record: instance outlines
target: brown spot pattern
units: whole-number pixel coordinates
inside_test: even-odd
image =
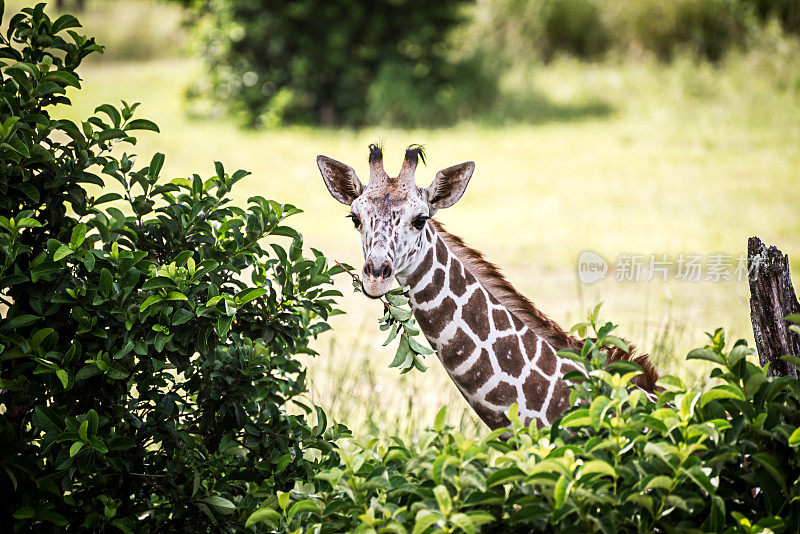
[[[563,381],[560,380],[555,383],[553,395],[550,403],[546,410],[546,414],[549,421],[552,422],[563,414],[567,407],[569,393],[565,384]]]
[[[435,247],[436,251],[436,258],[438,263],[443,265],[447,265],[447,261],[448,255],[447,247],[441,239],[436,239],[436,243]]]
[[[439,306],[428,311],[416,310],[415,315],[417,321],[428,338],[437,338],[441,333],[445,326],[451,322],[457,306],[454,300],[448,296],[442,302]]]
[[[408,277],[407,283],[411,288],[415,287],[428,272],[429,272],[433,265],[433,250],[429,249],[415,271]]]
[[[441,349],[440,353],[443,362],[446,367],[453,370],[467,360],[474,351],[476,347],[475,343],[471,338],[464,330],[459,328],[449,343]]]
[[[473,332],[477,335],[480,340],[484,341],[488,338],[491,326],[489,321],[487,304],[484,292],[476,289],[465,305],[462,313],[462,317],[464,321]]]
[[[509,328],[511,324],[508,316],[509,314],[503,310],[495,309],[492,312],[492,317],[494,324],[496,330],[501,331],[505,330]]]
[[[454,259],[450,264],[449,278],[450,282],[450,289],[455,296],[460,297],[465,294],[467,287],[467,281],[465,277],[462,273],[461,264]]]
[[[524,364],[520,351],[517,337],[514,333],[497,339],[492,346],[496,359],[500,369],[512,376],[519,376]]]
[[[496,405],[504,406],[508,406],[517,401],[517,391],[514,386],[507,382],[502,381],[486,395],[486,401]]]
[[[474,394],[489,378],[493,374],[488,352],[483,348],[479,357],[473,366],[462,375],[457,378],[459,385],[470,394]]]
[[[473,408],[478,416],[492,429],[506,427],[510,426],[510,422],[504,413],[492,410],[479,403],[474,403]]]
[[[512,312],[511,316],[514,327],[516,330],[520,330],[525,326],[523,322],[515,315]]]
[[[548,346],[543,343],[540,356],[536,363],[536,367],[540,369],[542,373],[551,376],[555,373],[557,365],[557,359],[556,355]],[[533,353],[529,351],[529,356],[533,357]]]
[[[532,372],[524,382],[522,388],[526,400],[528,410],[539,410],[546,396],[549,384],[542,376],[535,372]]]
[[[437,295],[439,295],[444,288],[445,273],[442,269],[437,269],[434,274],[430,283],[421,290],[415,293],[415,300],[419,303],[424,303],[435,299]]]

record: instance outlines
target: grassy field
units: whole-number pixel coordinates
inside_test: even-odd
[[[164,176],[211,175],[214,160],[222,161],[230,171],[241,168],[254,172],[237,190],[241,202],[254,193],[297,205],[306,211],[293,221],[304,234],[307,246],[318,248],[330,258],[361,265],[359,237],[344,216],[348,210],[329,197],[314,162],[319,153],[350,163],[365,180],[367,145],[380,136],[387,140],[386,165],[389,172],[398,170],[405,145],[423,142],[429,150],[428,168],[419,168],[416,179],[425,186],[439,168],[466,160],[476,160],[477,169],[464,199],[436,217],[502,267],[518,289],[564,326],[576,323],[599,301],[604,301],[603,317],[620,324],[619,332],[654,357],[660,370],[702,385],[708,370],[700,363],[683,361],[688,349],[704,344],[704,333],[722,325],[731,338],[751,338],[747,282],[691,282],[683,281],[617,282],[612,276],[591,286],[579,283],[575,268],[579,253],[589,248],[613,263],[620,254],[666,255],[723,253],[734,258],[745,251],[747,237],[755,235],[789,253],[795,274],[800,270],[800,52],[796,44],[767,36],[755,52],[738,53],[717,67],[682,58],[669,65],[643,60],[615,60],[591,65],[564,58],[531,71],[511,72],[502,82],[517,121],[504,125],[464,124],[449,128],[408,131],[376,127],[359,130],[293,128],[244,132],[228,119],[192,119],[186,114],[183,92],[202,67],[183,52],[143,60],[121,61],[136,54],[118,53],[118,61],[94,62],[82,70],[84,90],[74,95],[70,119],[86,118],[101,102],[141,101],[140,115],[157,121],[162,134],[144,133],[135,149],[145,163],[156,150],[167,154]],[[344,315],[333,321],[333,332],[325,334],[316,345],[322,355],[308,362],[312,398],[340,420],[357,429],[407,434],[430,422],[441,403],[450,404],[452,421],[471,426],[475,422],[441,367],[429,356],[430,371],[402,376],[387,368],[393,348],[381,348],[382,336],[377,327],[379,304],[348,292],[349,281],[342,279]]]

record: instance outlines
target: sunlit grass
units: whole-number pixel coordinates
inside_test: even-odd
[[[505,126],[465,124],[449,128],[409,131],[375,128],[352,130],[289,128],[255,132],[239,130],[233,120],[193,120],[184,113],[183,91],[201,67],[185,59],[91,65],[82,70],[85,90],[75,95],[69,118],[86,118],[98,104],[126,100],[143,102],[139,114],[160,124],[161,135],[143,133],[134,151],[143,156],[143,166],[155,150],[167,154],[164,176],[210,175],[217,159],[231,171],[241,167],[253,172],[236,193],[240,202],[256,194],[299,205],[306,212],[293,219],[308,244],[330,257],[357,265],[361,262],[360,240],[344,216],[348,210],[328,196],[315,165],[315,156],[322,153],[349,163],[366,179],[366,145],[381,136],[387,140],[386,167],[396,173],[406,144],[423,142],[429,150],[428,168],[418,169],[418,183],[426,185],[438,168],[473,159],[478,167],[464,199],[436,217],[503,268],[516,287],[565,327],[577,321],[598,301],[604,301],[603,317],[620,324],[619,333],[653,355],[660,370],[702,385],[708,370],[699,363],[683,361],[686,351],[705,342],[703,333],[723,325],[731,338],[752,338],[746,282],[618,282],[610,278],[591,286],[580,285],[575,274],[578,253],[589,248],[613,262],[619,254],[723,253],[735,256],[745,251],[747,236],[755,235],[789,253],[795,274],[800,270],[800,84],[786,70],[799,68],[796,54],[776,51],[773,55],[750,53],[716,68],[682,59],[668,66],[646,61],[614,61],[591,65],[563,59],[531,72],[511,74],[504,82],[507,91],[527,87],[543,96],[527,105],[585,109],[588,103],[604,103],[603,113],[554,115],[542,109],[520,109],[520,122]],[[362,429],[409,433],[429,422],[440,405],[448,402],[457,419],[464,405],[443,369],[429,356],[430,371],[401,377],[387,367],[394,349],[379,347],[384,338],[375,326],[381,311],[378,303],[350,293],[348,280],[341,279],[346,315],[335,318],[332,331],[316,344],[322,356],[308,361],[313,399],[330,410],[334,417]]]

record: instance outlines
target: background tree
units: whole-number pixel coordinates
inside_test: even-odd
[[[384,88],[401,86],[405,105],[417,105],[429,114],[454,96],[453,83],[461,74],[458,66],[448,59],[446,41],[451,29],[462,21],[462,0],[427,2],[423,0],[393,0],[328,2],[323,0],[300,0],[287,3],[276,0],[222,0],[203,4],[211,22],[204,41],[204,52],[210,71],[206,93],[225,104],[249,125],[278,124],[282,122],[361,125],[369,119],[381,120],[384,113],[392,113],[394,122],[413,122],[417,115],[413,109],[404,114],[386,108],[395,95],[387,95]]]
[[[230,189],[249,173],[227,173],[219,162],[212,177],[160,179],[164,156],[157,153],[146,166],[135,169],[135,157],[111,148],[135,144],[134,130],[159,130],[153,122],[132,117],[136,105],[102,106],[82,124],[55,118],[68,101],[66,88],[81,88],[76,70],[86,56],[101,49],[93,42],[70,29],[80,25],[70,14],[51,21],[40,4],[13,17],[0,39],[0,140],[0,286],[3,311],[0,320],[0,505],[5,528],[13,513],[15,531],[59,532],[64,525],[76,530],[138,532],[211,532],[243,530],[243,518],[256,507],[260,492],[286,488],[312,475],[317,467],[334,461],[324,413],[318,409],[313,427],[304,412],[315,412],[297,399],[305,390],[305,371],[293,355],[310,352],[309,339],[325,330],[338,292],[330,288],[332,271],[319,251],[303,257],[301,236],[282,221],[300,210],[260,197],[250,197],[247,210],[230,204]],[[94,198],[90,192],[108,183],[113,191]],[[276,241],[289,238],[289,247]]]

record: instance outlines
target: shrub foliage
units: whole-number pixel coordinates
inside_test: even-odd
[[[138,532],[243,530],[243,520],[257,505],[260,493],[290,488],[294,482],[312,476],[319,466],[334,460],[324,415],[319,409],[312,427],[297,396],[305,390],[305,372],[293,355],[312,352],[308,340],[324,330],[338,292],[330,287],[332,271],[319,251],[303,257],[301,236],[283,221],[299,209],[253,196],[245,209],[230,204],[230,190],[247,172],[227,173],[219,162],[210,178],[195,176],[167,181],[160,177],[164,156],[157,153],[145,167],[136,166],[135,157],[111,148],[135,144],[134,130],[157,130],[155,123],[132,116],[136,105],[99,106],[94,116],[79,124],[57,118],[69,87],[80,88],[77,66],[99,45],[73,31],[79,22],[68,14],[51,21],[41,4],[11,18],[6,36],[0,36],[0,138],[0,310],[0,498],[17,531],[53,532],[66,525],[75,530]],[[288,403],[296,401],[298,416],[287,413]]]
[[[443,106],[453,109],[453,99],[466,96],[454,91],[452,84],[463,72],[447,58],[447,34],[461,19],[459,7],[464,1],[430,2],[423,0],[330,1],[322,0],[299,0],[287,4],[281,1],[222,0],[200,3],[208,15],[203,50],[210,70],[205,89],[197,89],[225,105],[248,125],[292,123],[308,123],[362,125],[368,118],[379,122],[385,118],[394,122],[436,122]],[[399,95],[408,109],[398,109],[395,100]]]
[[[437,415],[435,426],[411,443],[390,439],[339,440],[340,465],[320,471],[314,483],[297,484],[292,491],[271,496],[249,519],[250,524],[266,523],[278,531],[325,532],[556,532],[795,532],[800,525],[800,381],[790,377],[772,378],[746,358],[753,353],[742,339],[726,349],[724,332],[717,330],[706,347],[692,351],[687,359],[707,360],[716,365],[711,375],[720,384],[704,392],[687,388],[676,376],[664,376],[659,383],[663,390],[653,400],[629,382],[639,371],[635,364],[620,361],[606,368],[603,346],[614,327],[610,323],[595,329],[597,342],[586,341],[582,352],[563,352],[585,366],[585,374],[574,370],[568,378],[574,381],[572,399],[580,402],[549,428],[524,427],[513,406],[509,414],[513,427],[505,437],[503,428],[479,440],[444,426],[445,408]]]

